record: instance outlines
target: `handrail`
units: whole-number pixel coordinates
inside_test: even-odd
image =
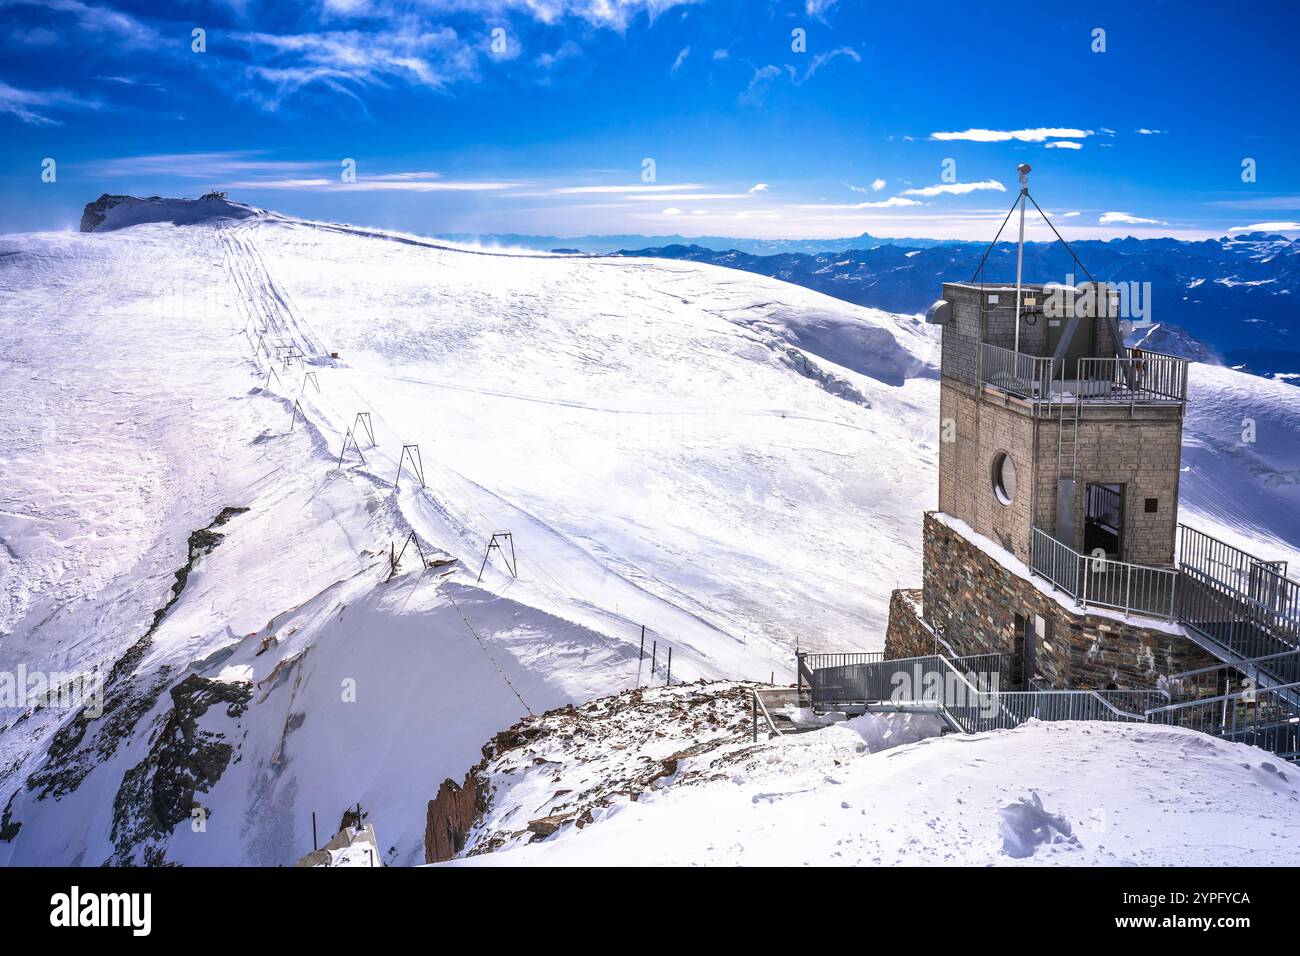
[[[1170,681],[1177,680],[1225,669],[1243,670],[1245,668],[1255,666],[1262,662],[1284,657],[1295,657],[1300,661],[1300,649],[1296,649],[1245,659],[1235,663],[1222,662],[1217,664],[1167,675]]]
[[[1091,605],[1173,620],[1177,619],[1178,570],[1174,568],[1154,567],[1083,554],[1035,525],[1031,529],[1030,570],[1070,595],[1086,608]]]
[[[1032,401],[1037,409],[1042,406],[1052,407],[1075,403],[1186,405],[1188,385],[1188,362],[1183,358],[1156,352],[1126,349],[1124,356],[1090,356],[1078,358],[1072,370],[1054,356],[1040,356],[1014,350],[988,342],[980,342],[978,355],[979,382]]]
[[[755,716],[761,712],[766,723],[770,734],[769,739],[773,736],[782,736],[782,733],[776,727],[761,697],[758,693],[758,687],[750,687]],[[755,721],[755,729],[757,726],[757,721]]]
[[[1096,689],[1012,691],[982,689],[970,680],[959,662],[1002,655],[978,655],[956,659],[936,654],[859,665],[858,681],[840,680],[831,685],[835,690],[853,689],[854,682],[867,697],[861,702],[873,710],[886,703],[900,710],[919,703],[934,707],[954,729],[969,734],[1016,727],[1033,718],[1048,720],[1093,720],[1140,723],[1172,723],[1224,738],[1254,743],[1290,759],[1300,748],[1300,681],[1264,688],[1252,688],[1151,707],[1127,709],[1120,697],[1150,695],[1170,700],[1168,693],[1159,689],[1105,691]],[[899,696],[904,683],[890,678],[895,693],[884,695],[886,674],[875,672],[886,666],[897,668],[898,674],[914,671],[913,696]],[[1252,706],[1245,709],[1228,705],[1235,700]],[[870,696],[869,685],[874,684],[881,696]],[[838,698],[828,703],[846,703],[852,698]]]
[[[1184,710],[1209,704],[1225,702],[1233,700],[1246,700],[1250,702],[1262,696],[1278,694],[1283,691],[1300,689],[1300,681],[1268,688],[1258,688],[1182,702],[1151,709],[1145,712],[1148,719],[1153,714]]]

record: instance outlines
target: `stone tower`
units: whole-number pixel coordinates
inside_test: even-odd
[[[925,515],[923,588],[895,594],[885,652],[889,655],[1002,653],[1011,663],[1010,684],[1019,687],[1149,687],[1163,674],[1213,661],[1178,625],[1177,514],[1181,435],[1187,395],[1187,363],[1182,358],[1126,348],[1120,330],[1121,289],[1103,284],[1049,285],[948,283],[926,319],[942,328],[938,511]]]

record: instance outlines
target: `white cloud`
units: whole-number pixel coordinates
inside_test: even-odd
[[[871,184],[872,191],[881,191],[886,186],[886,182],[884,179],[876,178]]]
[[[1014,140],[1025,142],[1042,142],[1049,139],[1082,139],[1092,135],[1092,131],[1072,128],[1041,128],[1010,130],[1010,131],[974,128],[957,132],[935,132],[930,134],[930,139],[942,141],[1004,142]]]
[[[690,54],[690,46],[686,46],[679,52],[671,68],[670,72],[675,73],[678,71]]]
[[[321,168],[321,164],[305,162],[288,162],[262,158],[260,153],[253,151],[228,151],[223,152],[174,153],[141,155],[93,161],[85,164],[85,170],[92,175],[106,177],[172,177],[211,180],[229,176],[244,176],[261,173],[275,173],[285,176],[308,173]]]
[[[1099,225],[1119,224],[1142,225],[1150,224],[1155,225],[1168,225],[1164,221],[1148,218],[1138,217],[1126,212],[1111,211],[1103,213],[1098,220]]]
[[[61,90],[47,91],[21,89],[0,81],[0,114],[8,113],[18,118],[21,122],[35,126],[61,126],[63,122],[47,114],[52,109],[100,109],[103,105],[100,101],[84,98]]]
[[[1005,186],[997,180],[985,180],[977,182],[940,184],[920,188],[916,188],[904,190],[902,195],[930,197],[947,194],[956,195],[962,195],[978,191],[991,190],[1005,193]]]
[[[1166,131],[1157,129],[1139,128],[1135,132],[1142,135],[1156,135],[1165,133]]]
[[[756,183],[749,191],[751,194],[770,191],[767,183]]]
[[[1070,212],[1065,212],[1058,215],[1058,218],[1070,218],[1077,217],[1082,214],[1078,211],[1068,211]]]
[[[574,194],[634,193],[662,193],[702,189],[700,184],[635,184],[627,185],[577,186],[556,188],[550,192],[557,195]]]
[[[1051,148],[1077,150],[1082,149],[1082,145],[1077,142],[1066,140],[1059,140],[1045,143],[1043,148]]]
[[[662,210],[661,215],[668,216],[676,216],[682,214],[682,209],[675,207],[668,207]]]
[[[807,81],[821,66],[841,56],[848,56],[855,62],[861,62],[861,57],[853,47],[843,46],[815,56],[805,71],[801,80],[795,82],[800,83]]]
[[[729,51],[725,49],[717,49],[713,51],[712,58],[715,61],[720,61],[728,59],[730,55]]]
[[[472,181],[457,181],[358,176],[355,182],[343,183],[337,178],[302,178],[271,180],[253,180],[221,184],[230,188],[249,189],[294,190],[339,189],[354,191],[437,192],[467,192],[496,191],[514,188],[521,184],[508,182]]]
[[[164,42],[154,28],[130,15],[105,7],[91,5],[75,0],[5,0],[0,6],[35,6],[71,16],[76,20],[76,29],[83,37],[91,37],[125,47],[155,46]]]
[[[906,198],[901,196],[894,196],[882,201],[869,201],[853,204],[801,204],[799,208],[826,210],[844,209],[851,210],[877,208],[893,208],[923,205],[920,201]]]
[[[671,193],[652,193],[636,192],[624,194],[622,198],[630,200],[669,201],[677,201],[688,202],[700,200],[737,200],[750,198],[751,193],[709,193],[691,192],[675,194]]]
[[[1232,233],[1241,232],[1285,232],[1300,231],[1300,222],[1280,221],[1271,221],[1242,226],[1231,227],[1228,231]]]
[[[743,105],[761,105],[768,89],[773,80],[781,74],[781,69],[770,64],[760,68],[756,68],[745,91],[739,95],[738,102]]]

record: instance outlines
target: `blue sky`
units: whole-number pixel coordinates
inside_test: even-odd
[[[1264,223],[1279,231],[1300,231],[1300,139],[1293,68],[1300,4],[1160,2],[1086,4],[717,0],[354,0],[137,3],[88,0],[0,0],[0,231],[74,228],[84,203],[104,192],[193,196],[214,187],[234,198],[289,213],[419,232],[618,233],[791,237],[886,236],[989,238],[1015,198],[1017,163],[1032,163],[1031,190],[1067,236],[1216,236]],[[355,160],[356,182],[342,182],[343,160]],[[46,158],[56,162],[56,181],[41,181]],[[1256,181],[1242,182],[1245,159],[1255,162]],[[193,30],[205,30],[206,50],[194,51]]]

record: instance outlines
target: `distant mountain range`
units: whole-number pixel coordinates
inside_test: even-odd
[[[1228,238],[1190,242],[1171,239],[1088,240],[1072,243],[1078,257],[1097,280],[1135,284],[1147,320],[1163,328],[1158,340],[1195,358],[1218,356],[1223,362],[1265,375],[1300,372],[1300,241],[1270,234],[1254,233]],[[944,243],[912,248],[891,241],[871,247],[809,253],[792,251],[761,255],[738,249],[718,250],[697,241],[690,244],[646,245],[621,250],[618,254],[705,262],[778,278],[858,304],[904,313],[923,312],[940,294],[942,281],[970,281],[987,246],[975,243]],[[1086,279],[1060,243],[1026,243],[1023,274],[1026,282],[1066,281],[1072,274],[1077,282]],[[1016,244],[1000,243],[990,253],[983,269],[986,282],[1014,281]],[[1152,331],[1148,326],[1135,332],[1134,339]]]
[[[685,237],[680,235],[650,236],[632,234],[565,237],[509,234],[443,233],[434,237],[452,242],[551,251],[582,252],[604,254],[635,248],[682,246],[697,246],[713,250],[733,250],[755,255],[773,255],[787,253],[811,255],[848,249],[873,249],[888,245],[906,248],[930,248],[935,246],[966,245],[957,241],[916,238],[881,238],[865,233],[855,237],[824,239],[751,239],[732,237]]]

